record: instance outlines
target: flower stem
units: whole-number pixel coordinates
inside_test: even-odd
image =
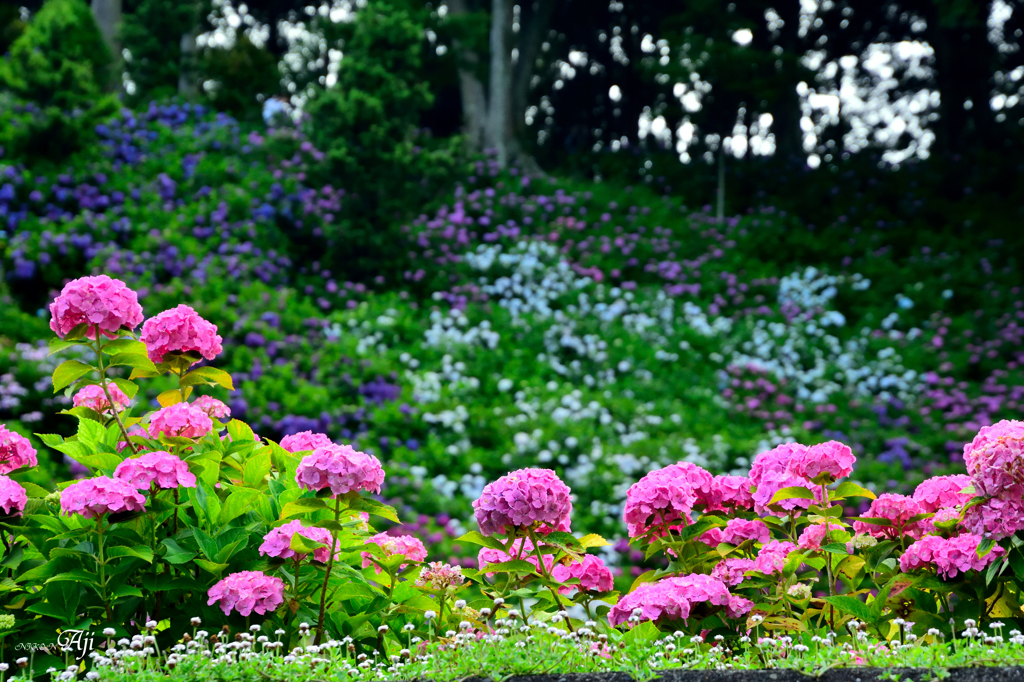
[[[119,410],[113,399],[109,389],[109,383],[106,373],[106,368],[103,361],[101,339],[99,326],[95,325],[95,331],[96,339],[94,349],[97,355],[98,365],[97,369],[99,373],[101,382],[100,384],[108,401],[115,420],[118,425],[127,446],[133,454],[139,452],[131,441],[127,431],[120,417]]]
[[[534,551],[539,563],[539,567],[544,577],[550,582],[551,578],[548,572],[541,553],[539,543],[532,528],[527,528],[527,532],[534,546]],[[552,595],[560,611],[565,611],[565,608],[556,589],[549,585],[547,586]],[[565,620],[568,630],[573,633],[573,628],[568,616]]]
[[[314,645],[320,645],[323,636],[326,608],[326,600],[328,584],[334,561],[337,548],[337,538],[336,531],[332,530],[332,541],[331,550],[326,569],[321,595],[317,628]],[[341,498],[335,498],[335,508],[334,519],[335,523],[339,522],[341,509]]]
[[[104,532],[102,516],[97,518],[98,554],[98,569],[101,598],[104,604],[105,614],[108,621],[113,620],[109,602],[107,595],[107,586],[104,550],[104,540],[103,536]]]

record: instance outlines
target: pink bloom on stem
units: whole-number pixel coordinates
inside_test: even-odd
[[[927,567],[934,566],[941,577],[951,579],[972,570],[977,571],[983,570],[1006,552],[1003,548],[995,544],[984,557],[977,556],[977,549],[983,538],[972,534],[964,534],[950,538],[936,536],[927,536],[911,544],[900,559],[900,571],[907,572]]]
[[[965,504],[974,496],[970,493],[966,494],[959,492],[972,483],[971,477],[961,474],[946,476],[938,476],[927,479],[917,486],[913,495],[914,500],[918,502],[924,512],[936,512],[943,509]]]
[[[27,494],[23,486],[6,476],[0,475],[0,508],[2,508],[5,515],[21,515],[27,503]]]
[[[720,580],[728,586],[731,587],[738,585],[745,580],[745,572],[755,570],[755,561],[750,559],[742,558],[726,558],[717,564],[712,570],[710,575]]]
[[[383,549],[385,556],[389,558],[400,555],[417,562],[424,562],[427,556],[427,551],[421,540],[415,537],[408,535],[393,536],[386,533],[380,533],[367,539],[366,542],[378,545]],[[373,566],[376,573],[381,574],[381,569],[369,559],[373,554],[363,551],[361,555],[363,568]],[[404,569],[407,564],[401,564],[399,570]]]
[[[1003,420],[993,425],[982,427],[971,443],[964,445],[964,458],[968,473],[972,479],[979,495],[1019,500],[1024,496],[1024,422],[1013,420]]]
[[[969,507],[965,510],[962,525],[972,534],[999,540],[1009,537],[1024,529],[1024,500],[1008,500],[996,497]]]
[[[213,423],[209,416],[194,404],[183,402],[165,407],[154,413],[150,419],[149,433],[151,438],[158,438],[162,436],[195,439],[202,438],[213,431]]]
[[[637,537],[653,529],[665,530],[689,523],[692,510],[699,501],[698,494],[710,501],[713,481],[709,473],[707,481],[698,471],[679,463],[650,472],[628,489],[623,514],[630,537]]]
[[[131,483],[119,479],[102,476],[84,480],[71,484],[61,492],[60,501],[62,512],[66,514],[79,514],[85,518],[90,519],[109,513],[143,511],[146,500]]]
[[[831,483],[840,478],[848,477],[852,472],[856,459],[850,447],[837,441],[828,441],[805,449],[799,449],[794,452],[787,464],[787,469],[789,473],[819,485],[823,483]]]
[[[881,519],[888,523],[874,523],[862,521],[854,521],[853,525],[855,532],[868,534],[881,538],[897,539],[902,535],[918,538],[923,534],[926,524],[922,524],[920,520],[910,521],[916,516],[925,513],[923,507],[913,498],[901,495],[884,493],[872,501],[868,511],[863,517]]]
[[[296,472],[296,481],[301,488],[312,490],[331,489],[333,495],[337,496],[359,491],[379,493],[385,476],[379,461],[376,457],[357,451],[349,445],[336,445],[332,443],[315,449],[311,454],[304,457],[298,466]]]
[[[479,499],[473,502],[474,513],[481,532],[486,535],[504,534],[514,530],[531,528],[542,534],[554,531],[570,531],[571,490],[550,469],[526,468],[508,474],[486,485]]]
[[[810,491],[814,499],[794,498],[779,501],[775,504],[784,510],[782,514],[809,508],[812,504],[821,502],[821,493],[820,486],[811,483],[803,477],[795,475],[788,470],[788,463],[795,455],[803,456],[809,448],[797,443],[784,443],[767,452],[757,455],[751,468],[750,479],[756,489],[753,494],[754,508],[758,514],[778,513],[768,508],[770,501],[779,490],[791,487],[803,487]]]
[[[293,453],[303,451],[312,451],[322,447],[334,445],[333,441],[325,434],[308,431],[303,431],[283,437],[280,442],[281,447],[287,451]]]
[[[808,525],[802,532],[798,539],[798,545],[800,549],[808,550],[816,552],[821,550],[823,544],[826,544],[827,536],[826,526],[823,523]],[[830,525],[828,531],[837,530],[838,526]]]
[[[271,557],[287,559],[297,557],[300,561],[308,555],[295,552],[290,546],[293,536],[297,533],[308,540],[326,545],[325,547],[316,548],[313,553],[314,560],[326,564],[330,556],[330,549],[333,539],[330,532],[326,529],[312,526],[304,526],[300,520],[295,520],[272,529],[265,535],[262,543],[259,548],[259,553]]]
[[[510,553],[491,548],[482,548],[478,553],[478,567],[482,572],[489,565],[507,562],[511,560],[520,559],[533,564],[539,571],[540,565],[537,559],[534,545],[529,538],[517,538],[512,544]],[[549,573],[553,570],[553,556],[549,554],[542,554],[545,566]],[[493,577],[496,573],[488,572],[486,577]]]
[[[86,407],[98,413],[103,414],[111,410],[111,404],[101,386],[97,385],[88,385],[81,388],[73,397],[73,406],[78,407]],[[132,401],[115,383],[111,382],[108,388],[115,407],[119,413]]]
[[[137,424],[127,429],[129,437],[142,438],[150,438],[149,432],[145,426],[140,424]],[[127,446],[122,435],[122,438],[118,441],[117,448],[118,453],[122,452]]]
[[[36,451],[28,440],[16,432],[7,429],[4,425],[0,425],[0,474],[6,474],[21,468],[34,466],[38,464]]]
[[[714,477],[710,496],[707,505],[707,511],[728,511],[734,509],[752,509],[754,505],[753,496],[751,490],[753,486],[748,477],[729,475],[719,475]]]
[[[143,322],[143,312],[136,293],[123,282],[104,275],[79,278],[66,284],[59,295],[50,306],[51,317],[50,328],[62,339],[75,327],[81,324],[87,324],[86,337],[94,340],[97,326],[103,335],[109,338],[116,338],[117,332],[123,328],[133,329]]]
[[[439,591],[446,590],[451,587],[463,584],[465,579],[462,573],[462,567],[438,562],[431,562],[421,570],[420,574],[415,583],[418,587],[427,587]]]
[[[713,528],[703,534],[701,541],[712,547],[717,547],[718,544],[725,543],[732,545],[738,545],[747,540],[753,540],[758,543],[766,543],[770,538],[769,528],[761,521],[756,519],[751,520],[736,518],[729,520],[724,528]]]
[[[138,489],[145,489],[155,482],[160,489],[171,489],[181,487],[192,488],[196,487],[196,477],[190,471],[186,463],[176,456],[165,451],[156,451],[125,460],[118,465],[114,472],[114,478],[128,482]]]
[[[797,545],[787,541],[772,540],[762,547],[754,562],[753,570],[769,575],[781,572],[787,561],[789,554],[797,549]]]
[[[142,329],[140,340],[146,344],[149,358],[155,363],[163,362],[168,354],[194,352],[210,361],[222,352],[222,337],[217,334],[217,326],[201,317],[194,309],[187,305],[181,304],[146,320]]]
[[[680,577],[667,578],[656,582],[642,584],[625,596],[609,611],[608,618],[612,626],[628,623],[635,609],[640,611],[639,617],[641,621],[663,622],[689,619],[694,607],[703,603],[724,608],[729,616],[739,615],[750,608],[742,598],[734,600],[727,587],[721,580],[708,575],[693,574]]]
[[[203,412],[212,419],[222,420],[230,417],[231,411],[229,407],[221,401],[208,395],[203,395],[196,399],[193,404],[195,407]]]
[[[562,585],[558,591],[563,594],[571,593],[578,588],[584,591],[597,593],[604,592],[610,592],[614,587],[614,578],[611,571],[597,555],[583,555],[583,562],[572,561],[568,565],[557,562],[551,572],[552,579],[560,582],[575,578],[579,579],[579,584]]]
[[[278,577],[270,576],[258,571],[244,571],[233,573],[216,583],[208,592],[208,605],[218,604],[226,616],[234,610],[240,615],[247,617],[253,612],[262,615],[273,611],[284,602],[284,582]]]

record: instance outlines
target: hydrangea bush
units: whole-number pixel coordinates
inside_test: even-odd
[[[428,549],[379,498],[386,473],[378,457],[315,433],[296,434],[278,444],[227,415],[221,403],[198,391],[233,387],[233,377],[212,365],[217,328],[191,312],[171,343],[157,335],[158,354],[148,344],[144,313],[131,289],[116,279],[93,277],[70,281],[53,303],[53,354],[79,351],[52,371],[53,391],[92,397],[62,413],[78,423],[74,435],[35,434],[46,447],[71,457],[89,471],[83,479],[57,483],[54,491],[23,480],[39,459],[29,440],[0,426],[0,532],[5,548],[3,606],[15,617],[0,637],[51,644],[64,629],[101,629],[105,638],[86,661],[94,678],[194,666],[200,659],[239,660],[254,637],[269,658],[306,661],[319,671],[393,679],[438,655],[479,641],[498,642],[537,628],[583,654],[601,657],[668,632],[720,653],[772,638],[834,646],[853,665],[866,638],[893,652],[920,638],[936,644],[994,620],[1024,622],[1019,596],[1024,575],[1020,514],[1007,514],[1024,506],[1024,424],[1009,420],[986,426],[963,448],[970,475],[928,478],[911,496],[876,494],[852,480],[856,458],[843,442],[784,443],[757,455],[745,475],[716,475],[685,460],[648,473],[628,488],[622,515],[634,550],[661,564],[620,585],[597,553],[608,541],[574,525],[574,491],[551,469],[528,468],[510,472],[483,486],[459,542],[481,548],[474,568],[427,561]],[[147,381],[170,383],[153,410],[139,409],[133,401]],[[51,651],[18,662],[26,675],[66,663]],[[178,319],[181,307],[148,319]]]

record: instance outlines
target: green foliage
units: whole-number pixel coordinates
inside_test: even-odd
[[[204,78],[213,82],[212,88],[205,93],[211,105],[220,111],[228,112],[240,119],[260,117],[260,110],[257,95],[272,95],[278,88],[278,70],[274,55],[254,45],[246,34],[241,34],[235,45],[229,49],[210,48],[204,51],[200,63],[200,70]]]
[[[196,25],[203,8],[200,3],[176,0],[126,0],[124,18],[121,30],[122,43],[129,55],[124,66],[136,90],[128,95],[129,102],[145,102],[177,94],[181,63],[181,37]]]

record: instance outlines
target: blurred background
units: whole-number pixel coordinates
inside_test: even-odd
[[[470,523],[469,504],[487,481],[521,466],[552,466],[575,488],[578,530],[621,537],[624,490],[648,470],[682,459],[722,472],[745,473],[754,454],[787,440],[844,440],[860,458],[855,476],[878,491],[908,492],[925,476],[962,470],[962,447],[982,425],[1021,415],[1024,398],[1021,151],[1024,147],[1024,6],[1012,0],[761,1],[448,0],[365,0],[311,4],[289,0],[51,0],[0,4],[0,420],[23,433],[72,433],[67,397],[50,392],[47,304],[68,279],[105,272],[138,290],[147,315],[186,302],[220,327],[226,351],[215,363],[233,373],[238,391],[217,395],[267,439],[311,428],[380,456],[388,473],[384,495],[431,543],[437,559],[470,554],[451,541]],[[51,451],[36,477],[79,473],[76,463]],[[606,557],[626,569],[640,561],[620,541]],[[165,387],[151,381],[145,406]]]

